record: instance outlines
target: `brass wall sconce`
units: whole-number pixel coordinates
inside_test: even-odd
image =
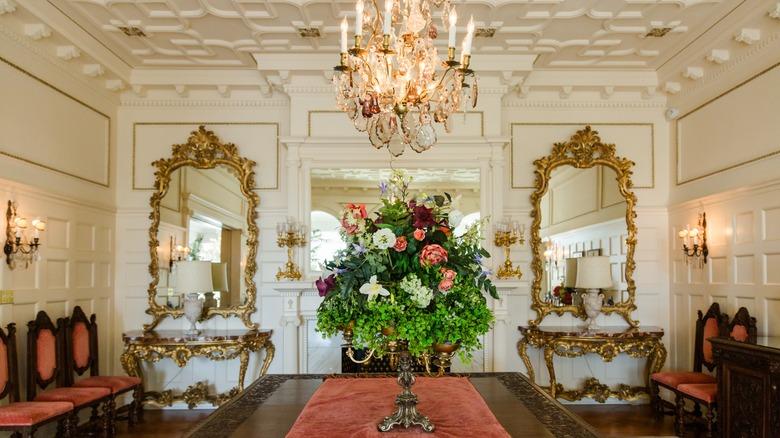
[[[688,265],[692,260],[698,268],[703,268],[703,265],[707,263],[708,253],[706,226],[707,228],[706,213],[703,212],[698,215],[698,222],[696,227],[692,228],[687,224],[685,229],[679,231],[679,237],[682,241],[682,250],[685,256],[685,261]]]
[[[510,258],[510,249],[512,245],[517,244],[523,245],[525,228],[516,221],[504,220],[496,223],[494,234],[494,244],[498,247],[504,249],[505,260],[501,267],[498,269],[497,276],[498,279],[522,278],[522,273],[519,267],[514,267]]]
[[[17,203],[9,200],[6,215],[6,241],[4,247],[4,253],[6,256],[6,261],[10,269],[16,268],[18,263],[24,263],[24,268],[26,268],[33,262],[39,259],[38,251],[40,244],[40,232],[45,231],[46,227],[46,222],[39,218],[34,219],[31,221],[18,215],[17,210]],[[32,238],[28,234],[28,230],[32,230]]]
[[[171,236],[169,246],[170,250],[169,261],[169,269],[172,269],[174,262],[179,261],[187,260],[192,249],[187,246],[176,244],[175,236]]]
[[[283,269],[280,267],[276,275],[277,281],[282,279],[295,280],[299,280],[303,277],[300,269],[293,259],[294,254],[293,249],[296,247],[303,247],[306,243],[306,226],[296,222],[291,218],[284,222],[277,224],[277,245],[281,248],[287,247],[287,261]]]

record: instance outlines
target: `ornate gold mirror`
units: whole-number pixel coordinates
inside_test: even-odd
[[[148,289],[148,314],[152,315],[154,321],[143,326],[145,330],[153,330],[164,317],[179,318],[184,315],[184,294],[196,292],[187,288],[197,287],[203,306],[202,321],[217,315],[225,317],[238,316],[247,328],[258,328],[251,320],[251,314],[256,311],[256,286],[254,280],[258,239],[257,214],[258,196],[253,190],[255,161],[239,156],[237,147],[230,143],[222,143],[214,133],[201,126],[191,134],[186,144],[172,145],[172,157],[152,162],[155,169],[155,190],[150,200],[149,250],[151,258],[149,269],[152,279]]]
[[[601,256],[608,259],[612,286],[604,290],[603,314],[618,313],[631,327],[639,325],[630,315],[635,310],[634,255],[636,240],[635,209],[636,197],[632,190],[631,174],[634,162],[615,155],[615,144],[603,144],[597,132],[587,126],[571,137],[569,141],[555,144],[551,155],[535,160],[536,188],[531,196],[532,212],[531,240],[533,281],[532,288],[532,309],[536,311],[538,317],[528,323],[536,326],[550,313],[561,315],[569,313],[584,320],[586,316],[582,303],[581,290],[577,289],[577,259],[581,257]]]

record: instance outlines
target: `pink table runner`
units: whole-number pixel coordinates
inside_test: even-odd
[[[392,414],[396,395],[401,391],[394,378],[330,378],[323,383],[308,402],[288,434],[286,438],[301,438],[352,437],[356,438],[373,437],[389,438],[410,436],[504,438],[510,436],[501,425],[490,410],[479,393],[465,377],[451,377],[429,378],[417,378],[412,390],[419,397],[418,410],[430,418],[436,427],[434,433],[424,433],[420,427],[403,428],[398,426],[389,432],[382,433],[377,430],[377,424],[386,416]]]

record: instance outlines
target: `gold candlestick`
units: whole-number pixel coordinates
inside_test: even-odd
[[[494,243],[496,246],[504,249],[505,260],[501,267],[498,269],[497,276],[498,279],[522,278],[522,273],[520,267],[514,267],[510,257],[510,249],[513,244],[524,244],[523,229],[517,223],[513,223],[511,226],[507,223],[499,223],[495,232],[494,239]]]
[[[306,240],[303,226],[290,221],[284,223],[280,223],[277,227],[277,245],[281,248],[287,247],[287,261],[284,266],[284,270],[280,267],[276,275],[277,281],[282,279],[295,280],[300,280],[302,276],[301,270],[294,261],[294,248],[306,245]]]

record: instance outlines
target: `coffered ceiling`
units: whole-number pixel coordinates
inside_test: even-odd
[[[292,53],[305,54],[317,52],[337,53],[338,22],[345,16],[352,20],[354,16],[354,0],[45,0],[134,68],[183,68],[187,67],[256,68],[256,59],[262,64],[262,54]],[[480,54],[513,55],[536,55],[534,68],[656,69],[746,0],[471,0],[455,2],[460,17],[474,16],[479,34],[490,35],[476,38],[475,62]],[[320,37],[300,36],[303,29]],[[464,33],[466,20],[462,19],[460,33]]]

